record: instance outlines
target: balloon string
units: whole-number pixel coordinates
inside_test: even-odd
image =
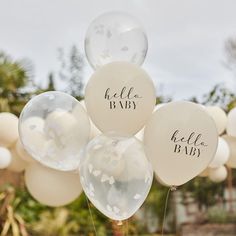
[[[162,225],[161,236],[165,235],[164,234],[164,229],[166,218],[167,209],[168,205],[169,196],[171,191],[175,191],[176,189],[176,187],[175,186],[171,186],[168,191],[167,194],[165,202],[164,214],[163,219]]]
[[[129,225],[128,218],[126,221],[126,236],[128,236],[129,232],[129,228],[128,230]]]
[[[89,201],[87,197],[88,196],[85,196],[86,198],[87,203],[90,215],[90,216],[92,223],[95,235],[96,236],[97,236],[97,233],[94,221],[91,209]]]

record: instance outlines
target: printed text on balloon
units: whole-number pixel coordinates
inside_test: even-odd
[[[202,136],[202,134],[196,134],[195,132],[191,132],[187,137],[184,136],[179,134],[180,131],[179,130],[175,130],[171,137],[171,141],[173,141],[175,145],[174,146],[174,153],[181,153],[185,152],[186,155],[194,157],[200,157],[201,153],[201,147],[207,147],[207,144],[201,140]]]
[[[138,99],[142,98],[141,96],[136,93],[135,94],[134,87],[126,88],[128,87],[124,87],[119,91],[121,92],[111,92],[111,88],[108,88],[106,89],[104,98],[108,100],[110,109],[114,109],[118,108],[125,109],[131,109],[135,110],[137,106],[136,99]]]

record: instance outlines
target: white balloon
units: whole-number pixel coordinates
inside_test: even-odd
[[[144,137],[144,142],[148,159],[151,161],[155,172],[162,181],[168,185],[172,185],[176,186],[184,184],[201,173],[209,164],[215,155],[218,139],[217,129],[213,120],[204,109],[195,103],[187,102],[172,102],[167,104],[156,111],[149,120],[145,128]]]
[[[26,150],[34,159],[51,168],[66,171],[74,170],[78,168],[79,162],[79,153],[85,144],[86,145],[89,140],[90,130],[90,125],[88,116],[86,112],[78,101],[70,95],[60,92],[53,91],[49,92],[43,93],[30,100],[24,108],[20,116],[19,128],[21,141]],[[75,108],[76,106],[76,112],[73,112]]]
[[[37,163],[32,163],[26,168],[25,173],[25,183],[28,190],[31,195],[38,201],[42,204],[53,207],[57,207],[69,204],[77,198],[81,194],[82,190],[79,178],[79,175],[71,172],[67,172],[55,170],[44,166]]]
[[[161,104],[157,104],[155,107],[153,112],[157,111],[157,110],[166,105],[166,103],[159,103]]]
[[[16,151],[19,157],[25,161],[28,162],[35,162],[35,161],[29,153],[28,155],[28,153],[24,148],[20,140],[21,139],[18,139],[15,145]]]
[[[0,114],[0,146],[5,147],[9,147],[13,145],[16,141],[18,137],[18,117],[13,114],[5,112],[1,113]]]
[[[102,135],[98,136],[89,142],[84,151],[81,158],[80,173],[82,187],[90,200],[101,212],[110,218],[116,220],[123,220],[130,217],[140,208],[147,196],[152,184],[153,172],[151,166],[146,157],[142,143],[133,137],[123,137],[110,134],[106,135]]]
[[[214,119],[218,132],[219,135],[223,133],[226,128],[227,120],[227,116],[224,110],[217,106],[209,106],[205,108],[207,109],[206,110],[213,119]]]
[[[91,66],[96,69],[108,63],[116,61],[124,61],[133,63],[138,65],[142,64],[146,56],[148,45],[147,37],[143,29],[140,25],[138,21],[133,17],[128,14],[121,12],[109,12],[99,16],[93,20],[88,29],[86,34],[85,43],[85,50],[87,58]]]
[[[20,158],[21,157],[17,154],[16,149],[16,147],[14,146],[10,149],[11,153],[11,157],[12,156],[10,164],[7,168],[8,169],[14,172],[18,172],[17,173],[24,171],[28,164],[28,162],[27,162]]]
[[[124,62],[114,62],[104,66],[95,72],[90,79],[85,90],[85,101],[88,113],[91,119],[98,128],[103,132],[115,132],[122,135],[132,135],[138,132],[145,124],[152,113],[154,108],[156,99],[155,94],[155,89],[153,83],[144,70],[132,64]]]
[[[219,137],[218,140],[218,145],[216,153],[213,159],[209,165],[210,168],[217,168],[223,165],[228,161],[230,154],[230,152],[229,147],[227,143],[223,138]]]
[[[4,169],[8,167],[9,166],[11,162],[11,157],[12,159],[10,151],[6,148],[2,147],[0,147],[0,169]]]
[[[228,136],[229,135],[225,135],[221,137],[227,142],[227,143],[229,147],[230,153],[229,159],[228,160],[226,164],[228,166],[232,168],[236,168],[236,137]]]
[[[227,170],[225,166],[220,166],[222,167],[214,168],[215,169],[210,168],[209,171],[209,176],[210,180],[217,183],[220,182],[224,181],[227,177]]]
[[[228,113],[227,126],[226,130],[228,135],[231,136],[236,137],[236,108],[234,108]]]

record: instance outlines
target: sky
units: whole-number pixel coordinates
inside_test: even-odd
[[[236,79],[230,71],[226,69],[223,63],[225,59],[224,44],[227,39],[236,35],[236,0],[230,0],[105,0],[0,0],[0,48],[16,59],[27,58],[34,63],[34,80],[39,85],[45,85],[49,71],[57,73],[59,69],[58,54],[58,48],[68,49],[75,43],[84,54],[84,38],[90,22],[97,16],[105,12],[116,10],[127,12],[139,19],[147,33],[149,45],[148,53],[143,66],[153,80],[156,87],[156,93],[172,97],[176,100],[187,99],[193,96],[200,96],[210,90],[216,84],[221,83],[236,92]],[[85,80],[89,79],[93,72],[87,62],[85,70]],[[57,78],[58,89],[62,89],[62,85]]]

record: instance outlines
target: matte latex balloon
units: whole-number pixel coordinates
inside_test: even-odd
[[[13,145],[16,141],[18,137],[18,117],[13,114],[5,112],[1,113],[0,114],[0,146],[5,147],[9,147]]]
[[[210,168],[217,168],[223,165],[228,161],[230,154],[230,152],[229,147],[227,143],[223,138],[219,137],[218,140],[218,145],[216,153],[213,159],[209,165]]]
[[[236,137],[236,108],[234,108],[229,112],[227,122],[227,126],[226,130],[228,135],[231,136]]]
[[[87,58],[91,66],[96,69],[108,63],[116,61],[124,61],[136,64],[141,65],[145,59],[148,47],[148,43],[146,35],[143,29],[135,18],[125,13],[121,12],[108,12],[96,18],[90,25],[87,31],[85,41],[85,50]]]
[[[144,128],[142,129],[137,133],[136,132],[135,136],[138,140],[143,141],[144,132]]]
[[[122,135],[131,135],[137,133],[145,124],[152,113],[155,105],[155,89],[153,83],[144,70],[132,64],[124,62],[115,62],[107,65],[98,70],[93,74],[88,83],[85,92],[85,101],[88,113],[89,113],[90,117],[96,126],[103,132],[115,132]]]
[[[7,169],[11,170],[11,171],[19,173],[24,171],[28,164],[28,162],[24,161],[18,154],[16,151],[16,147],[15,145],[10,149],[11,153],[11,157],[12,156],[10,164]]]
[[[90,200],[95,206],[99,210],[108,217],[115,220],[123,220],[132,216],[140,207],[142,205],[148,194],[152,183],[153,173],[151,166],[146,157],[142,143],[133,137],[123,137],[110,134],[108,135],[100,135],[93,139],[86,147],[81,157],[80,173],[82,188]]]
[[[225,131],[227,122],[227,116],[224,110],[217,106],[205,106],[206,110],[213,119],[215,122],[218,132],[219,135],[223,133]]]
[[[89,119],[90,121],[91,130],[90,133],[90,139],[91,139],[101,134],[101,132],[94,124],[91,119]],[[87,111],[87,110],[84,100],[83,100],[81,101],[80,102],[80,103],[86,111]],[[77,110],[77,107],[75,107],[73,111],[73,113],[75,112],[76,114]]]
[[[4,169],[8,167],[9,166],[11,162],[11,157],[12,159],[10,151],[6,148],[2,147],[0,147],[0,169]]]
[[[24,108],[20,116],[19,129],[21,142],[26,150],[34,159],[47,166],[55,169],[67,171],[73,170],[78,168],[79,160],[79,153],[82,147],[89,141],[90,129],[90,125],[88,116],[86,112],[77,100],[71,96],[61,92],[57,92],[47,92],[39,95],[30,100]],[[76,112],[73,112],[75,108],[76,106]]]
[[[207,168],[199,174],[199,177],[208,177],[209,175],[209,168]]]
[[[228,164],[226,165],[232,168],[236,168],[236,137],[228,136],[229,135],[225,135],[221,137],[227,142],[227,143],[229,147],[230,153],[229,159],[228,160],[226,164]]]
[[[145,128],[144,137],[144,142],[146,149],[147,157],[151,162],[155,172],[161,181],[167,184],[176,186],[184,184],[201,173],[209,164],[215,155],[218,139],[218,133],[214,121],[202,107],[196,104],[189,102],[174,102],[167,104],[156,111],[149,120]]]
[[[21,159],[27,162],[35,162],[35,158],[34,160],[31,155],[29,155],[27,151],[26,151],[21,143],[20,139],[18,139],[15,145],[16,152]]]
[[[32,163],[26,168],[25,175],[25,183],[28,190],[31,195],[38,201],[42,204],[49,206],[56,207],[66,205],[70,203],[76,199],[81,193],[82,189],[79,178],[79,175],[71,172],[67,172],[55,170],[44,166],[37,163]]]
[[[211,169],[213,168],[209,168],[209,179],[212,181],[217,183],[220,182],[224,181],[227,177],[227,170],[225,166],[220,166],[222,167],[215,168]]]

